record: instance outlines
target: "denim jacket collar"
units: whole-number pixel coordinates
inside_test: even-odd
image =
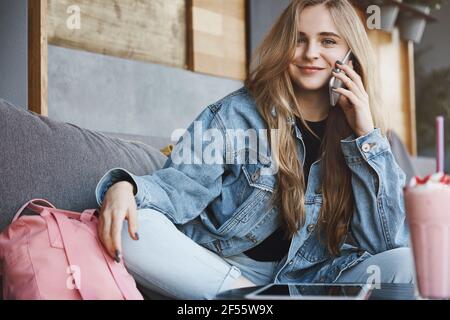
[[[289,116],[287,120],[290,125],[294,127],[295,132],[296,136],[299,140],[302,140],[302,134],[296,123],[295,119],[293,116]],[[277,107],[273,106],[271,112],[272,116],[275,117],[277,116],[277,113],[276,108]]]

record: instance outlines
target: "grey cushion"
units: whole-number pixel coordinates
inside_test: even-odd
[[[390,143],[392,152],[397,162],[401,169],[405,172],[406,176],[406,183],[408,183],[417,173],[416,169],[415,169],[410,155],[400,138],[395,131],[391,129],[387,132],[387,136]]]
[[[111,137],[101,133],[80,128],[72,124],[59,122],[16,107],[0,98],[0,175],[1,179],[0,188],[0,230],[7,226],[18,209],[27,201],[33,198],[43,198],[50,201],[59,208],[76,211],[97,207],[94,191],[98,181],[110,168],[122,167],[138,175],[149,174],[163,165],[166,159],[158,150],[142,142],[135,136],[132,141]]]
[[[151,146],[158,149],[162,149],[166,147],[170,144],[175,144],[168,138],[162,137],[146,136],[130,134],[114,133],[106,132],[102,132],[108,136],[123,139],[129,141],[141,142]]]

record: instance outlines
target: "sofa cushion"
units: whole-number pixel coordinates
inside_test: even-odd
[[[387,137],[389,141],[391,146],[391,150],[398,164],[403,171],[406,175],[406,184],[417,174],[417,171],[413,164],[411,156],[406,148],[406,147],[398,135],[395,131],[391,129],[387,133]]]
[[[110,137],[112,137],[119,138],[124,140],[136,142],[141,142],[151,146],[154,148],[161,150],[166,148],[173,143],[170,139],[171,138],[162,137],[146,136],[131,134],[115,133],[105,132],[101,132]]]
[[[84,129],[69,123],[59,122],[16,107],[0,98],[0,175],[1,179],[0,188],[0,232],[7,226],[18,209],[27,201],[33,198],[43,198],[49,200],[57,207],[68,210],[81,211],[87,208],[97,208],[94,190],[97,183],[104,174],[111,168],[122,167],[138,175],[149,174],[163,166],[166,159],[159,150],[139,141],[129,141],[106,135],[102,133]]]

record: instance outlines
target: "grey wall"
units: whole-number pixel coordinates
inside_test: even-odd
[[[186,128],[204,108],[242,86],[242,82],[223,78],[219,78],[166,66],[135,61],[54,46],[49,46],[49,118],[72,123],[85,128],[110,132],[170,137],[174,129]]]
[[[264,36],[270,29],[270,28],[282,12],[288,5],[291,2],[288,0],[250,0],[250,50],[252,54],[262,40]]]
[[[423,55],[421,65],[425,73],[429,73],[435,69],[446,68],[450,67],[450,43],[449,39],[450,23],[450,4],[447,4],[437,11],[433,11],[432,15],[436,17],[439,21],[435,23],[431,23],[427,24],[421,43],[415,46],[415,51],[429,50]],[[434,142],[430,144],[425,143],[419,136],[418,139],[418,151],[419,155],[430,157],[435,157],[435,153],[436,147]],[[450,146],[447,141],[446,148],[446,171],[450,171]],[[423,108],[432,113],[436,112],[427,105],[417,105],[417,108]],[[449,119],[446,119],[445,135],[448,139],[450,128],[448,127]],[[428,120],[418,117],[416,122],[426,121]],[[428,124],[430,128],[434,128],[434,121]],[[419,78],[417,81],[418,87],[420,86]],[[418,71],[415,75],[419,76]],[[433,116],[438,116],[438,114],[434,114]]]
[[[424,56],[426,63],[424,66],[427,72],[434,69],[446,67],[450,66],[450,38],[449,34],[450,28],[450,4],[446,4],[441,10],[431,12],[439,21],[436,23],[431,23],[427,24],[421,43],[415,46],[415,50],[422,50],[425,48],[430,48],[430,51]]]
[[[28,87],[27,67],[27,0],[0,0],[0,97],[13,103],[24,107],[27,106],[27,85]]]
[[[242,86],[242,82],[223,78],[219,78],[165,66],[134,61],[53,46],[49,46],[49,117],[88,128],[103,131],[168,137],[176,128],[186,128],[199,113],[207,106]],[[289,0],[250,0],[250,51],[254,50],[284,8],[289,4]]]

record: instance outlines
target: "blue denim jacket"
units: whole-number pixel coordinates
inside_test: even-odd
[[[173,154],[179,154],[187,135],[193,136],[196,126],[214,130],[226,137],[228,129],[267,129],[266,124],[258,112],[254,101],[246,88],[242,88],[206,108],[188,129],[186,133],[176,146],[163,168],[147,176],[137,176],[123,169],[111,169],[99,182],[96,189],[97,202],[101,206],[104,195],[110,186],[117,181],[132,179],[138,188],[135,197],[138,209],[152,208],[164,214],[184,233],[199,244],[225,257],[239,254],[259,244],[279,227],[279,211],[270,200],[276,184],[276,175],[260,174],[272,164],[268,160],[238,164],[231,161],[208,164],[203,163],[185,164],[173,159]],[[318,238],[315,227],[322,202],[320,183],[321,159],[311,165],[305,197],[306,222],[293,237],[289,251],[281,263],[275,279],[275,283],[325,282],[330,283],[335,281],[343,271],[375,254],[395,248],[409,246],[409,233],[405,218],[403,199],[403,189],[406,176],[396,163],[387,138],[377,129],[367,135],[357,138],[353,135],[341,141],[341,148],[347,164],[352,173],[352,186],[355,199],[355,209],[351,222],[348,240],[342,246],[340,256],[331,256]],[[299,158],[304,160],[305,151],[300,129],[293,123],[298,141]],[[252,150],[236,150],[231,155],[235,158]],[[189,147],[195,156],[199,149],[192,141]],[[229,156],[225,148],[216,154],[220,157]],[[204,152],[208,147],[206,143],[199,147]]]

